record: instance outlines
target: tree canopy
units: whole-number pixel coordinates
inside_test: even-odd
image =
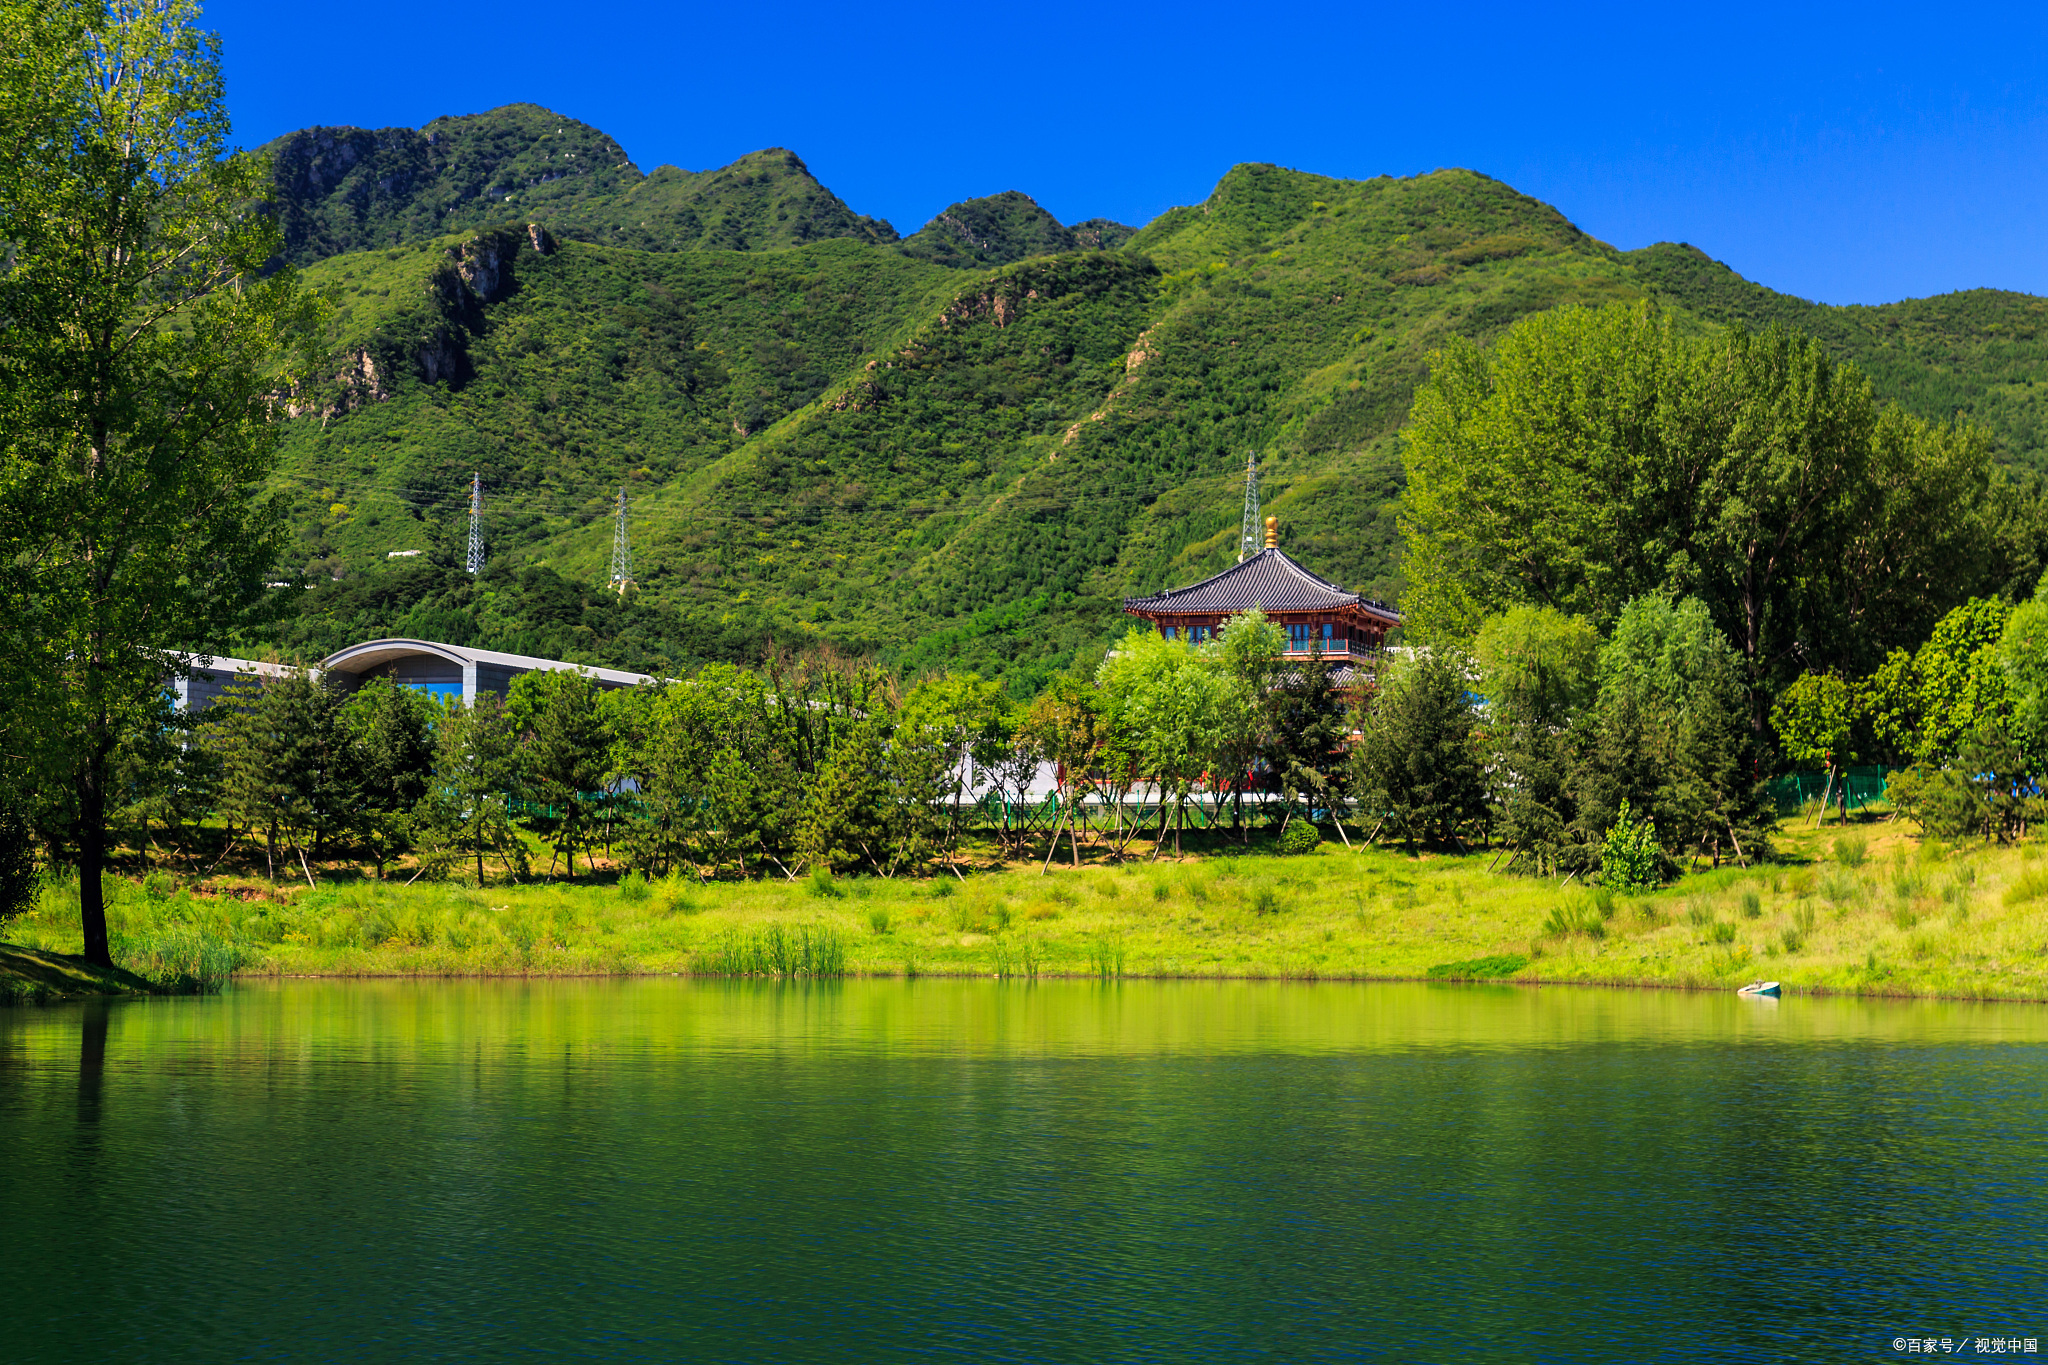
[[[1999,529],[2016,494],[1992,468],[1986,436],[1968,425],[1928,423],[1878,403],[1858,368],[1832,360],[1818,342],[1777,329],[1695,336],[1646,304],[1564,308],[1518,321],[1489,349],[1457,339],[1435,354],[1407,426],[1407,612],[1422,638],[1469,638],[1485,617],[1522,603],[1549,607],[1611,627],[1628,601],[1655,592],[1698,599],[1740,654],[1760,725],[1769,692],[1815,665],[1867,670],[1892,646],[1919,640],[1950,605],[2017,572],[2028,550],[2006,544]]]

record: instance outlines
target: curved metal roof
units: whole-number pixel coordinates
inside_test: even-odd
[[[1401,623],[1401,614],[1383,603],[1347,591],[1313,573],[1277,548],[1267,548],[1200,583],[1150,596],[1124,599],[1124,610],[1135,613],[1235,614],[1256,608],[1267,611],[1335,610],[1355,607],[1394,626]]]
[[[471,664],[490,664],[518,671],[565,670],[579,671],[613,686],[631,686],[653,680],[649,675],[573,664],[562,661],[413,639],[388,638],[360,643],[339,651],[322,661],[322,669],[360,675],[380,665],[403,658],[433,658],[460,666]]]

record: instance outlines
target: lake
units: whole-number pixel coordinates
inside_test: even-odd
[[[242,985],[223,996],[0,1010],[0,1358],[10,1361],[738,1360],[743,1361],[1873,1360],[1906,1358],[1901,1341],[2048,1338],[2048,1006],[1739,998],[1729,994],[1375,984],[854,981],[806,986],[645,978],[541,981],[305,981]]]

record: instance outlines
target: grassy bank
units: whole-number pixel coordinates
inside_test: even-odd
[[[93,965],[78,955],[0,942],[0,1003],[34,1002],[151,993],[152,983],[122,968],[108,969]]]
[[[1799,990],[2048,1000],[2048,862],[2041,846],[1945,848],[1913,837],[1906,827],[1869,818],[1844,832],[1787,824],[1778,864],[1696,873],[1656,893],[1626,897],[1487,871],[1490,855],[1409,857],[1392,850],[1351,851],[1328,843],[1310,856],[1222,856],[1174,862],[988,871],[968,878],[698,884],[686,878],[489,887],[345,880],[309,887],[238,879],[182,887],[166,876],[109,883],[116,958],[152,981],[240,973],[381,975],[635,973],[1365,978],[1482,977],[1534,981],[1725,987],[1763,976]],[[76,886],[49,886],[39,911],[9,927],[16,944],[59,951],[76,950]]]

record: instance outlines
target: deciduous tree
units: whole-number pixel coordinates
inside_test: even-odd
[[[7,607],[0,629],[0,663],[19,771],[69,788],[86,957],[110,965],[101,876],[108,856],[109,770],[124,723],[150,701],[195,643],[217,638],[259,598],[278,543],[278,517],[253,491],[274,460],[278,394],[310,371],[318,311],[289,270],[265,274],[281,238],[260,207],[269,179],[259,158],[228,152],[217,39],[199,30],[192,0],[150,0],[112,5],[11,0],[0,6],[0,122],[9,143],[0,176],[0,235],[12,254],[0,291],[8,338],[0,351],[0,515]]]

